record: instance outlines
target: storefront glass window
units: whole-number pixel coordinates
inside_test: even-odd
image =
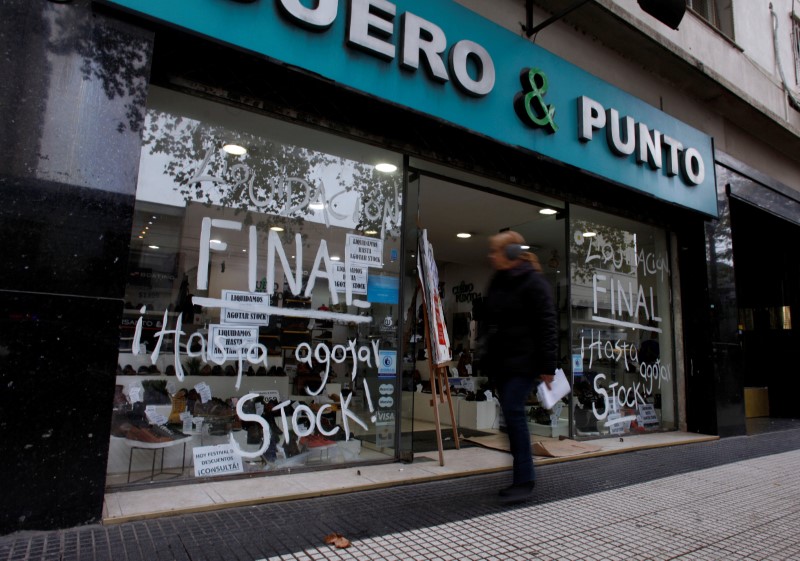
[[[399,155],[227,106],[152,87],[145,124],[123,320],[108,472],[110,484],[177,474],[189,479],[373,460],[395,456],[395,421],[399,398],[396,371],[402,172],[402,159]],[[163,475],[152,469],[164,454]]]
[[[572,400],[576,436],[609,435],[676,429],[675,376],[670,288],[671,277],[667,232],[654,227],[580,207],[572,207],[570,221],[571,310],[572,316],[571,350],[574,381]]]

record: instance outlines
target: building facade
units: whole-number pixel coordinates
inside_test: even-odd
[[[691,1],[658,19],[633,0],[419,2],[378,0],[178,1],[164,4],[138,0],[11,2],[3,3],[2,137],[10,153],[0,166],[1,239],[10,249],[0,288],[3,474],[10,490],[2,517],[2,531],[65,527],[100,519],[105,489],[169,481],[182,485],[212,477],[232,478],[411,458],[421,432],[449,411],[428,405],[436,368],[446,372],[459,427],[480,431],[500,428],[481,357],[482,294],[491,275],[485,258],[488,236],[508,228],[521,232],[541,263],[559,312],[559,359],[574,391],[551,411],[530,404],[532,432],[582,439],[673,429],[726,436],[744,433],[750,417],[796,417],[789,350],[796,343],[798,225],[800,221],[800,22],[790,2]]]

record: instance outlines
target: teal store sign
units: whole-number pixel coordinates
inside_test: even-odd
[[[717,211],[712,138],[449,0],[103,0],[116,5],[287,64],[311,71],[335,82],[492,138],[503,143],[533,151],[657,198],[716,217]]]

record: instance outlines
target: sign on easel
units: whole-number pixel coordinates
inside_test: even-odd
[[[450,391],[446,363],[452,359],[449,338],[444,319],[444,313],[438,287],[439,281],[432,246],[428,243],[426,230],[422,230],[419,240],[418,257],[419,284],[423,302],[425,334],[425,342],[427,347],[432,395],[431,403],[435,422],[440,465],[444,466],[444,456],[438,405],[440,401],[448,404],[453,435],[453,439],[456,449],[460,448],[458,429]]]
[[[439,290],[439,278],[433,254],[433,248],[427,238],[427,230],[422,230],[420,238],[418,257],[418,268],[423,298],[431,341],[432,360],[435,365],[441,365],[452,360],[452,353],[450,348],[449,337],[444,317],[444,312]]]

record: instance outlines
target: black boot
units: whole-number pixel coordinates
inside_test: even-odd
[[[535,484],[535,480],[523,483],[515,483],[510,486],[500,490],[499,495],[503,500],[504,503],[509,504],[523,502],[531,497]]]

